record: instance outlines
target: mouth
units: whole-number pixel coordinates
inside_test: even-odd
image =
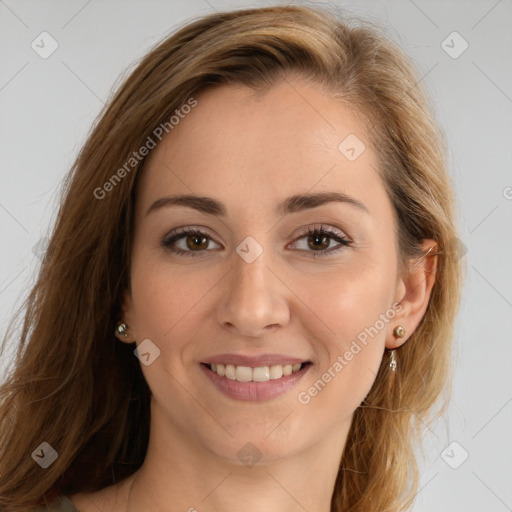
[[[310,369],[313,363],[309,361],[300,362],[296,359],[285,361],[279,364],[272,360],[272,364],[267,360],[255,362],[240,361],[245,364],[236,364],[232,357],[222,363],[217,357],[215,362],[201,362],[200,366],[203,373],[218,391],[230,398],[245,401],[263,401],[272,399],[292,389]]]
[[[220,377],[245,383],[248,382],[267,382],[271,380],[278,380],[296,373],[312,363],[305,362],[303,363],[298,363],[282,365],[278,364],[267,366],[250,367],[246,366],[229,364],[201,363],[206,368]]]

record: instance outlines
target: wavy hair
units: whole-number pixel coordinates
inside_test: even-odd
[[[96,491],[130,476],[142,465],[148,445],[150,392],[131,344],[120,343],[114,335],[124,291],[128,289],[136,190],[144,159],[126,171],[107,195],[98,192],[158,127],[200,90],[223,84],[242,84],[262,93],[278,81],[295,74],[311,79],[336,100],[345,103],[363,115],[379,157],[379,169],[394,207],[398,245],[402,261],[420,254],[419,242],[430,237],[438,243],[437,276],[424,318],[407,343],[396,351],[400,367],[390,379],[386,352],[371,391],[354,414],[331,500],[331,512],[369,512],[398,511],[410,506],[419,483],[414,451],[424,421],[440,411],[438,400],[449,387],[452,335],[460,297],[462,269],[458,252],[453,192],[445,161],[445,146],[429,99],[406,55],[379,29],[365,22],[347,22],[330,9],[304,6],[279,6],[217,13],[195,19],[155,46],[137,65],[102,110],[65,181],[56,219],[36,282],[2,342],[2,352],[8,339],[14,339],[18,350],[0,390],[0,509],[8,512],[24,510],[49,502],[56,494]],[[44,471],[30,455],[44,441],[56,449],[59,457]],[[17,318],[22,318],[16,335],[13,327]]]

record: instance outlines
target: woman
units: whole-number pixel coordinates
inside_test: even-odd
[[[448,384],[452,331],[460,294],[460,263],[457,257],[454,204],[440,136],[418,77],[401,51],[372,28],[348,26],[328,11],[304,7],[275,7],[214,14],[192,22],[164,41],[146,56],[106,107],[72,169],[39,278],[29,297],[16,364],[1,389],[0,509],[21,510],[139,511],[156,510],[397,511],[410,507],[419,483],[413,451],[424,421],[438,413],[434,406]]]

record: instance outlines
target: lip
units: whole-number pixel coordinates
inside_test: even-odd
[[[295,364],[309,362],[307,358],[301,359],[280,354],[262,354],[258,356],[249,356],[237,354],[219,354],[214,356],[207,358],[200,362],[207,364],[229,364],[237,366],[245,366],[253,368],[264,366]]]
[[[270,400],[283,394],[295,387],[312,366],[312,363],[308,362],[300,370],[287,376],[276,379],[263,382],[241,382],[223,377],[212,371],[206,363],[202,363],[199,365],[203,373],[213,384],[216,388],[226,396],[230,398],[242,401],[258,402]],[[258,358],[243,358],[245,365],[255,367],[268,365],[260,362],[262,360],[269,361],[262,356]],[[286,362],[295,361],[295,363],[306,362],[293,358],[287,358]],[[254,366],[247,364],[248,361],[253,362],[257,359],[258,363]],[[219,358],[219,363],[213,362],[208,364],[222,364]],[[231,362],[227,362],[227,364],[236,364]],[[236,365],[243,365],[241,362]],[[275,364],[283,364],[281,363],[272,363]]]

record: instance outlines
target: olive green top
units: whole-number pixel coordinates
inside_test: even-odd
[[[35,512],[79,512],[74,505],[70,498],[66,496],[62,495],[55,500],[50,504],[46,506],[40,507]]]

